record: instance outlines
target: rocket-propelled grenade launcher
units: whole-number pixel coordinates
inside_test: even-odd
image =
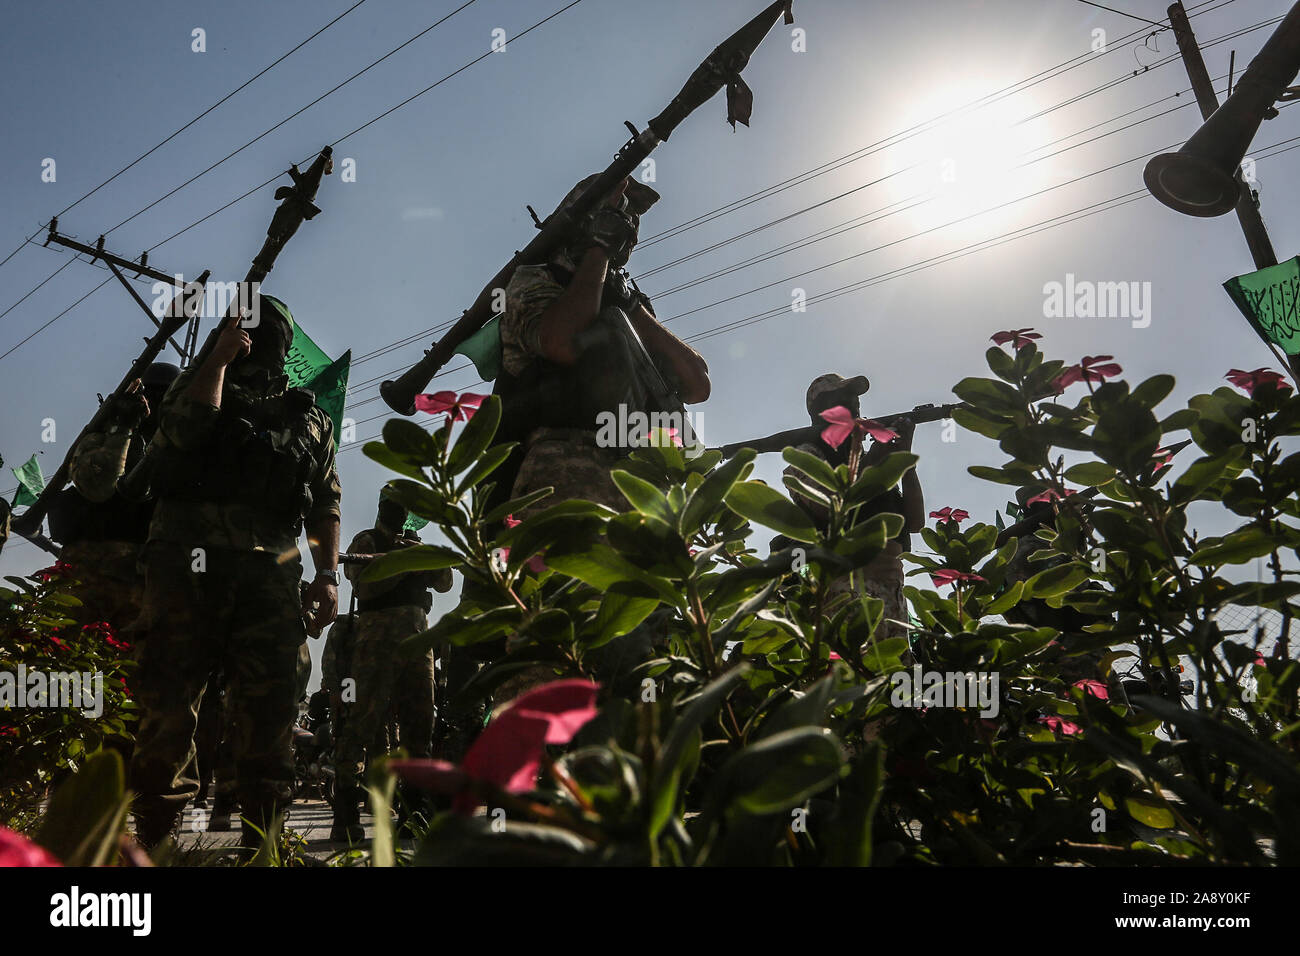
[[[415,413],[414,401],[462,343],[481,328],[491,317],[494,290],[505,287],[518,265],[545,262],[559,245],[571,235],[573,228],[621,182],[694,111],[722,89],[727,89],[728,122],[748,124],[754,97],[740,75],[755,50],[782,14],[787,24],[793,23],[792,0],[777,0],[720,45],[700,64],[668,106],[639,133],[629,122],[633,136],[619,151],[611,165],[601,173],[570,207],[552,214],[540,225],[538,234],[491,279],[472,305],[423,358],[397,379],[384,381],[379,391],[391,409],[407,416]]]

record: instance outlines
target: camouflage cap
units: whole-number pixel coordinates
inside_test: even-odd
[[[870,387],[869,379],[861,375],[846,379],[835,373],[828,373],[815,378],[806,391],[806,407],[810,416],[815,416],[819,399],[827,393],[849,390],[854,394],[859,396],[866,393]]]

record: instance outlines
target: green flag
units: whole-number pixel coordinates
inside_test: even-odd
[[[332,364],[332,360],[307,335],[300,324],[295,323],[292,341],[285,362],[285,374],[289,377],[289,387],[308,387],[307,383],[316,378]]]
[[[501,350],[499,330],[499,316],[493,316],[476,332],[455,349],[453,354],[461,354],[470,359],[482,379],[489,382],[495,380],[501,371]]]
[[[45,481],[37,457],[34,453],[25,464],[11,470],[18,482],[18,486],[13,502],[14,507],[34,504],[45,486]]]
[[[1224,283],[1224,288],[1255,330],[1267,341],[1278,345],[1287,356],[1300,355],[1300,256],[1282,263],[1230,279]]]
[[[303,386],[313,391],[317,404],[328,413],[334,426],[334,434],[336,447],[340,442],[347,383],[350,367],[351,352],[349,350],[338,360],[330,364],[315,377],[307,382]]]
[[[347,381],[350,368],[350,350],[335,362],[310,339],[300,323],[295,322],[293,338],[285,363],[285,372],[289,380],[289,387],[301,387],[311,389],[315,394],[316,402],[329,414],[334,426],[336,445],[340,442]]]

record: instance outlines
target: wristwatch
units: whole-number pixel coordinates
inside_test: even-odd
[[[339,575],[337,570],[322,570],[317,572],[316,577],[319,579],[324,578],[337,587],[339,584]]]

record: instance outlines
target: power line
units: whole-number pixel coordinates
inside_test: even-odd
[[[1077,0],[1079,2],[1123,16],[1143,22],[1156,27],[1162,27],[1162,23],[1158,23],[1139,16],[1136,16],[1114,8],[1097,3],[1092,0]],[[1167,26],[1162,29],[1170,29]]]
[[[70,305],[2,354],[0,354],[0,361],[7,357],[27,342],[43,331],[74,308],[113,280],[112,275],[83,295]]]
[[[982,108],[1070,71],[1133,43],[1136,39],[1145,35],[1143,31],[1135,31],[1099,52],[1082,54],[988,94],[827,162],[769,187],[723,205],[644,239],[639,245],[642,249],[709,221],[804,182],[926,131],[957,115]],[[1078,100],[1110,88],[1113,84],[1133,79],[1133,73],[1071,98],[1021,121],[1025,122],[1072,104]],[[1236,0],[1222,1],[1196,13],[1189,12],[1189,18],[1209,13],[1228,5]],[[1209,0],[1190,9],[1194,11],[1211,4],[1214,0]]]
[[[917,163],[910,166],[886,175],[870,182],[841,193],[826,200],[823,200],[772,221],[743,233],[726,238],[715,243],[710,246],[649,270],[635,277],[639,281],[673,266],[692,260],[706,253],[717,249],[736,241],[747,237],[791,219],[797,216],[825,205],[838,199],[846,197],[860,191],[869,186],[883,181],[894,176],[914,169],[921,165],[921,163]],[[362,363],[392,352],[421,340],[431,334],[434,334],[449,327],[454,324],[454,320],[449,320],[431,327],[416,332],[390,343],[384,345],[370,351],[354,357],[352,364],[354,368],[358,365]],[[1168,99],[1175,98],[1185,91],[1181,91],[1177,93],[1162,98],[1131,110],[1103,122],[1087,127],[1083,130],[1077,132],[1050,142],[1027,152],[1025,155],[1028,155],[1056,144],[1072,138],[1125,117],[1134,113],[1158,104]],[[402,371],[399,368],[352,385],[349,388],[349,392],[359,391],[373,384],[377,384],[386,378],[391,376],[395,372]],[[757,197],[756,201],[775,195],[775,192],[783,190],[776,189],[775,191],[761,190],[760,193],[753,194],[745,199],[750,199]],[[1093,138],[1066,148],[1070,149],[1087,144],[1110,134],[1108,133]],[[1055,153],[1040,157],[1036,160],[1029,161],[1034,162],[1051,157],[1065,151],[1066,149],[1059,150]],[[376,396],[357,403],[358,404],[365,404],[372,401],[378,400],[378,396]],[[1152,117],[1146,119],[1153,119],[1173,111],[1170,110]],[[814,171],[823,169],[832,164],[828,163],[821,167],[815,167]],[[861,217],[855,217],[855,219],[863,218],[874,215],[876,213],[868,213]],[[792,180],[787,180],[782,183],[778,183],[777,186],[783,186],[787,183],[792,183]],[[681,229],[677,234],[686,231],[686,229]],[[1130,128],[1137,123],[1123,128],[1125,129]],[[644,248],[645,241],[639,245]],[[828,227],[829,230],[838,227]],[[468,366],[461,366],[457,368],[463,368]],[[1110,131],[1113,132],[1119,132],[1120,130]],[[1226,2],[1232,2],[1232,0],[1226,0]],[[853,222],[856,220],[850,220],[847,222]],[[736,211],[733,208],[729,211]],[[904,202],[908,200],[903,200],[899,202]],[[883,210],[877,210],[878,213]],[[666,238],[672,238],[671,235]],[[885,209],[889,209],[886,205]]]
[[[363,4],[367,0],[358,0],[355,3],[246,81],[183,125],[168,136],[57,213],[56,217],[63,215],[113,181],[240,92]],[[0,268],[11,259],[27,243],[40,234],[38,229],[0,262]]]
[[[480,55],[468,63],[443,77],[439,80],[424,89],[387,110],[336,140],[331,145],[335,146],[356,133],[383,118],[387,116],[416,98],[423,95],[458,74],[484,59],[491,54],[492,50],[487,53]],[[277,175],[257,185],[224,204],[206,215],[184,227],[152,247],[151,251],[156,249],[185,233],[230,207],[250,196],[254,193],[276,181],[281,177],[282,173],[277,173]],[[582,0],[573,0],[565,6],[515,35],[512,41],[517,41],[541,26],[580,3]],[[467,2],[447,16],[443,20],[447,19],[454,14],[477,0],[467,0]],[[52,324],[52,320],[39,328],[33,335],[38,333]],[[113,228],[114,229],[145,210],[141,210]],[[0,356],[0,360],[15,350],[11,348],[9,351]],[[34,336],[29,336],[19,343],[20,346],[30,339]],[[150,206],[156,205],[161,199],[150,204]],[[440,20],[439,23],[444,22]]]
[[[106,231],[105,235],[111,233],[178,192],[315,105],[361,76],[411,43],[427,34],[478,0],[467,0],[457,8],[351,76],[289,115],[160,197],[135,212]]]
[[[888,215],[909,210],[930,199],[920,198],[926,194],[918,194],[838,224],[824,228],[801,240],[793,240],[765,253],[750,258],[732,266],[662,292],[656,293],[656,299],[662,297],[739,270],[739,269],[775,258],[775,255],[790,251],[795,251],[822,239],[835,237],[849,231],[845,226],[855,228],[876,222]],[[829,199],[818,202],[743,233],[728,238],[637,276],[638,281],[674,265],[684,263],[739,239],[750,236],[764,229],[789,220],[800,214],[820,207],[836,199],[855,193],[865,186],[859,186]],[[1092,143],[1115,133],[1124,131],[1152,119],[1158,119],[1190,104],[1190,102],[1111,131],[1096,136],[1048,154],[1026,161],[1020,168],[1048,159],[1068,150]],[[1184,90],[1136,108],[1105,122],[1088,127],[1081,131],[1059,138],[1041,146],[1025,151],[1022,155],[1029,156],[1051,146],[1087,132],[1114,121],[1181,95]],[[449,326],[453,322],[447,322],[442,325],[419,332],[386,346],[365,354],[353,360],[353,367],[367,360],[389,352],[420,339],[427,335]],[[349,386],[349,393],[358,392],[385,379],[402,370],[398,368]],[[1090,176],[1106,172],[1126,163],[1117,163],[1082,177],[1051,187],[1045,191],[1070,185]],[[350,407],[355,408],[380,399],[378,395],[353,403]],[[890,207],[920,199],[920,201],[889,212]],[[864,185],[871,185],[882,181],[896,174],[890,174]],[[471,366],[462,365],[445,373],[449,374]],[[904,172],[922,164],[915,164],[897,172]],[[916,236],[908,236],[895,242],[905,241]],[[1134,159],[1140,159],[1152,154],[1145,154]],[[1222,81],[1226,76],[1217,78]],[[1037,194],[1022,198],[1031,198]],[[820,235],[828,232],[831,235]],[[1011,202],[1022,201],[1018,199]]]
[[[483,54],[412,96],[404,100],[331,143],[332,147],[338,145],[351,136],[420,96],[425,94],[466,69],[491,55],[490,50],[488,54]],[[246,198],[258,190],[277,180],[282,173],[250,189],[156,244],[153,249],[158,248]],[[516,42],[529,33],[580,3],[582,0],[572,0],[567,5],[515,35],[512,42]],[[304,163],[310,160],[309,156]]]

